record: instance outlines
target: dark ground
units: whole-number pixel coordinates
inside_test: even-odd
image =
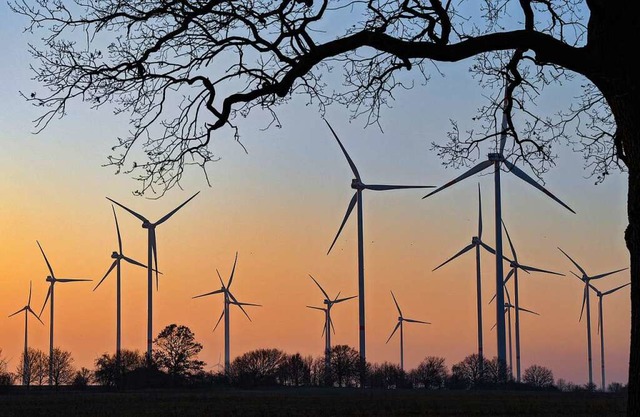
[[[28,392],[17,390],[0,393],[0,416],[56,417],[85,416],[97,417],[108,416],[171,416],[180,417],[203,416],[403,416],[589,416],[597,417],[625,416],[626,398],[623,394],[539,392],[388,390],[327,389],[313,388],[282,388],[269,390],[250,390],[222,389],[131,391],[127,392],[104,392],[95,390],[54,392],[32,389]]]

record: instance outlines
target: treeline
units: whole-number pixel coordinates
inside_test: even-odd
[[[274,386],[312,386],[357,387],[361,382],[360,373],[365,372],[366,385],[371,388],[398,389],[483,389],[500,388],[573,391],[592,390],[596,387],[577,385],[560,379],[556,383],[552,371],[544,366],[532,365],[524,371],[523,382],[518,384],[510,377],[501,380],[501,375],[510,375],[511,371],[501,372],[497,358],[489,360],[474,354],[448,368],[444,358],[428,356],[414,369],[405,372],[398,365],[386,362],[381,364],[367,364],[364,369],[360,366],[358,351],[346,345],[338,345],[331,348],[329,366],[325,365],[325,358],[290,354],[278,349],[257,349],[237,357],[230,365],[227,373],[221,368],[215,371],[204,371],[205,363],[198,358],[202,346],[188,327],[172,324],[164,329],[154,341],[153,359],[150,363],[137,351],[123,350],[118,361],[117,355],[104,354],[96,358],[94,369],[74,369],[71,353],[55,348],[51,385],[70,385],[80,388],[93,385],[115,388],[230,385],[244,388]],[[0,352],[0,385],[49,385],[49,357],[42,350],[29,348],[26,367],[23,353],[14,373],[10,371]],[[613,383],[608,386],[608,391],[619,392],[627,389],[623,384]]]

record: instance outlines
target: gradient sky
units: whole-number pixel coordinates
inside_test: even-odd
[[[264,305],[250,310],[253,323],[232,309],[231,358],[255,348],[270,347],[317,356],[323,354],[322,315],[304,306],[322,303],[321,294],[306,274],[312,273],[330,294],[357,295],[356,234],[355,215],[347,225],[330,256],[325,255],[352,195],[350,169],[315,108],[297,99],[279,109],[283,128],[264,130],[267,115],[257,112],[240,123],[244,149],[230,139],[215,141],[213,150],[222,160],[210,165],[211,188],[198,170],[187,171],[182,186],[156,201],[132,196],[136,181],[102,166],[117,136],[127,133],[127,120],[76,102],[69,106],[69,115],[35,136],[32,120],[39,114],[17,94],[38,89],[32,82],[26,45],[30,38],[21,31],[24,22],[0,4],[1,65],[0,70],[0,196],[0,314],[0,347],[14,370],[23,347],[23,319],[5,317],[25,304],[30,279],[34,288],[32,307],[38,312],[45,297],[47,268],[35,242],[40,240],[58,277],[102,278],[117,243],[108,196],[155,220],[199,190],[201,194],[158,230],[159,269],[163,272],[159,292],[154,292],[154,335],[169,323],[187,324],[204,346],[201,356],[211,368],[223,352],[223,329],[211,331],[222,309],[222,296],[191,300],[192,296],[219,288],[215,270],[228,277],[236,250],[240,253],[232,291],[239,300]],[[370,362],[399,361],[398,338],[384,344],[398,317],[389,292],[393,289],[406,317],[432,322],[430,326],[408,325],[405,329],[405,367],[414,368],[426,355],[444,356],[450,366],[476,351],[475,262],[471,253],[435,272],[430,270],[469,243],[477,228],[477,184],[482,185],[485,240],[493,246],[493,178],[480,175],[424,201],[420,190],[365,194],[365,227],[367,351]],[[628,266],[623,234],[626,223],[626,174],[615,174],[598,187],[583,169],[582,156],[560,146],[558,165],[545,176],[546,186],[578,212],[575,216],[531,187],[508,174],[503,176],[503,216],[523,263],[568,274],[571,265],[555,247],[560,246],[593,274]],[[345,109],[334,107],[327,115],[357,165],[365,182],[439,185],[461,173],[444,167],[429,149],[431,142],[444,140],[451,117],[466,123],[482,103],[482,93],[463,65],[441,65],[446,77],[435,76],[430,85],[396,93],[395,106],[384,113],[381,131],[374,127],[363,129],[364,119],[349,123]],[[521,278],[521,306],[540,312],[540,317],[521,315],[522,369],[534,363],[550,367],[556,377],[583,384],[587,381],[585,321],[578,323],[583,286],[572,276],[559,277],[532,274]],[[95,357],[115,349],[115,281],[112,276],[94,293],[92,283],[62,284],[56,288],[56,345],[73,352],[76,366],[92,367]],[[605,300],[607,382],[627,380],[630,315],[629,292],[625,289]],[[146,338],[146,270],[125,266],[123,274],[123,346],[144,351]],[[495,307],[486,304],[495,292],[494,261],[484,255],[484,331],[487,356],[495,356]],[[357,300],[338,305],[333,311],[336,334],[331,341],[357,347]],[[136,218],[118,210],[126,254],[146,263],[146,235]],[[578,94],[577,83],[549,89],[540,104],[550,112]],[[48,327],[31,320],[30,346],[48,350]],[[592,296],[593,316],[594,380],[599,384],[599,340],[595,330],[596,297]],[[629,281],[627,270],[595,283],[602,291]],[[48,311],[41,316],[48,325]]]

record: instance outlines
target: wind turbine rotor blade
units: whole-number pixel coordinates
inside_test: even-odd
[[[582,303],[580,316],[579,320],[580,322],[583,315],[585,305],[588,295],[588,290],[586,286],[584,288],[583,295],[583,299]]]
[[[582,277],[581,277],[572,271],[570,271],[570,273],[580,280],[580,281],[584,283],[585,282]]]
[[[314,277],[310,274],[308,274],[309,276],[315,283],[321,291],[323,295],[324,295],[326,300],[330,300],[330,298],[323,288],[321,286]]]
[[[30,281],[29,294],[28,299],[27,306],[31,306],[30,305],[32,294],[32,281]]]
[[[357,200],[357,191],[353,196],[349,203],[346,213],[344,217],[336,235],[327,253],[327,256],[331,251],[342,231],[348,219],[356,204]]]
[[[493,165],[494,161],[487,160],[480,163],[473,167],[463,174],[442,186],[433,191],[422,198],[424,199],[445,189],[473,175],[480,172],[485,169]]]
[[[55,277],[55,275],[51,266],[48,260],[42,247],[39,242],[40,241],[36,241],[45,260],[47,266],[52,277]]]
[[[334,300],[333,303],[335,304],[346,301],[352,299],[357,298],[357,295],[353,295],[355,296],[352,296],[344,298]]]
[[[350,167],[356,179],[361,180],[361,178],[356,166],[350,157],[340,140],[332,127],[326,119],[324,119],[327,125],[331,131],[334,137],[338,143],[342,151],[345,156]]]
[[[453,256],[433,269],[432,271],[434,271],[440,268],[456,258],[467,252],[475,247],[476,246],[472,243],[471,243]]]
[[[13,313],[8,316],[8,317],[12,317],[28,309],[28,307],[24,306],[26,307],[24,307]]]
[[[28,308],[28,312],[30,312],[40,323],[44,325],[44,323],[36,313],[29,307]]]
[[[329,323],[332,330],[335,336],[336,330],[335,332],[335,327],[334,327],[332,319],[329,316]]]
[[[401,318],[403,316],[400,308],[394,295],[392,291],[391,290],[391,294],[396,307],[397,307],[398,312]]]
[[[48,290],[47,293],[45,300],[41,309],[41,311],[38,316],[40,317],[42,314],[46,306],[51,294],[52,289],[53,289],[52,285],[50,285]]]
[[[565,274],[548,270],[546,270],[538,268],[525,265],[519,265],[520,268],[526,272],[536,272],[561,276],[565,276]]]
[[[143,264],[140,262],[128,257],[123,255],[122,258],[123,259],[129,263],[131,264],[145,268],[149,267],[148,266]],[[152,270],[156,271],[155,269]],[[158,273],[162,274],[159,272],[158,272]]]
[[[613,293],[625,287],[630,285],[631,284],[630,282],[623,285],[617,287],[613,289],[606,291],[602,293],[603,296],[606,295]]]
[[[144,223],[145,222],[149,222],[148,219],[123,205],[112,199],[108,197],[106,197],[106,199],[117,205],[125,210],[137,218]]]
[[[403,320],[408,322],[422,324],[432,324],[429,322],[423,321],[411,319],[403,318]]]
[[[117,234],[118,242],[119,253],[122,254],[122,241],[120,232],[119,227],[118,221],[115,210],[115,209],[112,203],[112,209],[114,217]]]
[[[312,306],[305,306],[308,308],[318,310],[324,312],[326,311],[326,309],[318,307]]]
[[[95,291],[102,283],[107,277],[110,273],[116,266],[118,262],[117,258],[111,265],[103,277],[94,288],[93,291]]]
[[[400,190],[401,189],[416,189],[435,188],[435,186],[429,186],[407,185],[386,185],[377,184],[373,185],[365,185],[364,188],[374,191]]]
[[[232,304],[236,304],[242,311],[249,320],[250,321],[252,321],[245,309],[244,309],[242,305],[240,305],[238,301],[231,292],[227,290],[227,291],[234,303]]]
[[[523,171],[509,161],[503,160],[504,164],[508,167],[511,172],[518,177],[541,191],[571,212],[575,214],[575,211],[549,191],[533,179]]]
[[[593,285],[589,282],[585,283],[599,296],[603,294]]]
[[[490,300],[488,304],[492,304],[492,303],[495,299],[497,296],[495,293],[492,298]]]
[[[262,305],[257,304],[253,303],[239,302],[231,302],[231,304],[234,304],[240,306],[251,306],[262,307]]]
[[[490,331],[494,330],[497,325],[497,323],[495,323],[491,328],[490,330],[492,330]]]
[[[482,211],[481,194],[480,185],[478,182],[478,206],[479,210],[478,225],[478,238],[481,239],[482,235],[483,228],[482,217]]]
[[[517,255],[511,239],[505,224],[503,220],[502,222],[503,228],[507,237],[510,248],[511,251],[515,262],[517,263]]]
[[[226,288],[224,283],[221,277],[221,275],[218,270],[217,268],[216,271],[216,272],[219,278],[222,288]]]
[[[226,288],[229,288],[232,282],[235,272],[237,261],[238,256],[238,252],[236,251],[234,262],[230,276],[230,278]]]
[[[150,228],[150,241],[153,258],[154,266],[152,266],[152,270],[153,272],[155,266],[156,275],[155,273],[156,279],[156,291],[160,290],[159,289],[158,263],[157,248],[157,242],[156,237],[155,228]]]
[[[539,316],[540,316],[540,314],[536,312],[522,307],[518,307],[518,310],[521,311],[525,312]]]
[[[515,268],[511,268],[509,272],[506,277],[505,277],[503,282],[504,282],[505,285],[514,274],[515,270]]]
[[[206,293],[200,295],[194,296],[191,298],[194,299],[199,298],[216,294],[221,293],[224,291],[221,289],[219,290],[218,290]]]
[[[156,226],[161,224],[167,220],[188,203],[199,194],[200,190],[191,197],[177,207],[173,210],[168,213],[155,223]]]
[[[387,340],[386,342],[387,344],[398,329],[400,327],[401,323],[402,322],[398,321],[391,334]]]
[[[87,282],[94,281],[91,279],[79,279],[63,278],[59,278],[61,279],[56,279],[57,282],[67,283],[68,282]]]
[[[557,248],[576,266],[583,275],[583,276],[587,276],[587,274],[583,268],[574,260],[565,252],[559,247]]]
[[[598,314],[598,319],[597,334],[600,334],[601,327],[602,325],[602,321],[601,314]],[[600,311],[600,307],[599,305],[599,309]]]
[[[214,333],[220,323],[222,319],[223,318],[225,313],[224,308],[222,312],[222,313],[219,318],[213,330]]]
[[[488,245],[481,241],[480,240],[480,244],[485,250],[494,255],[496,255],[496,253],[494,249]],[[503,255],[503,260],[509,262],[509,263],[513,263],[514,261]]]
[[[629,268],[622,268],[624,269],[620,269],[606,273],[601,274],[590,277],[591,280],[598,279],[614,274],[628,269]]]

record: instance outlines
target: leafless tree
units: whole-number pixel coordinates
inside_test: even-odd
[[[53,385],[57,386],[70,384],[73,380],[75,370],[72,365],[73,359],[69,351],[65,351],[59,348],[54,348],[53,353],[53,365],[52,369],[53,373],[51,376],[52,377]]]
[[[523,382],[532,386],[539,388],[547,388],[553,386],[554,382],[553,372],[550,369],[543,366],[533,364],[525,370],[523,376]]]

